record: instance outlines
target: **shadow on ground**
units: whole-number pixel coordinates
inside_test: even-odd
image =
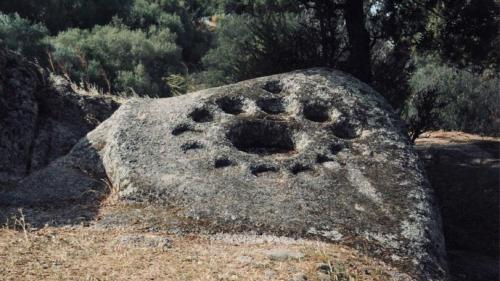
[[[421,157],[424,161],[429,179],[436,192],[440,204],[449,263],[452,280],[463,281],[500,280],[499,272],[500,268],[499,256],[500,250],[499,236],[500,220],[500,142],[494,141],[479,141],[465,142],[435,143],[427,140],[423,143],[418,143],[417,148]]]
[[[28,204],[21,202],[15,202],[11,204],[7,204],[4,202],[0,203],[0,226],[5,226],[12,228],[21,229],[27,227],[31,229],[38,229],[43,227],[50,226],[82,225],[88,225],[96,218],[101,208],[102,203],[108,195],[108,192],[104,190],[89,190],[79,198],[70,200],[63,200],[46,203],[40,203]]]
[[[86,202],[74,202],[74,203],[58,206],[43,205],[27,206],[23,205],[13,206],[0,206],[0,226],[6,226],[10,228],[22,229],[24,227],[29,227],[33,229],[38,229],[46,226],[87,225],[96,218],[100,208],[99,202],[92,203]]]
[[[95,219],[102,206],[102,202],[108,197],[112,188],[107,179],[100,155],[91,143],[85,138],[80,141],[71,153],[52,162],[46,167],[31,174],[20,181],[14,186],[0,186],[0,225],[6,225],[10,227],[17,227],[21,224],[28,225],[32,228],[38,228],[46,226],[58,226],[88,223]]]

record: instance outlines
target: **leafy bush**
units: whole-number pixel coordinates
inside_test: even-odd
[[[415,137],[424,130],[437,128],[449,130],[459,130],[467,132],[500,136],[500,83],[500,78],[496,75],[482,75],[444,65],[440,65],[428,59],[418,62],[418,67],[409,80],[412,93],[406,104],[403,116],[410,125],[410,135]]]
[[[229,83],[240,80],[246,75],[247,70],[245,69],[249,60],[248,56],[250,55],[245,49],[252,44],[254,39],[251,33],[250,26],[253,22],[253,19],[247,16],[228,16],[219,20],[216,35],[215,47],[209,51],[202,61],[205,67],[209,70],[204,73],[204,77],[209,85],[220,85]]]
[[[173,73],[179,73],[184,70],[181,61],[180,50],[175,43],[175,35],[166,28],[159,29],[154,26],[147,31],[133,30],[122,24],[116,23],[108,26],[97,26],[91,30],[70,29],[51,39],[53,64],[56,71],[67,76],[76,81],[85,85],[94,84],[109,92],[125,92],[134,93],[141,96],[168,96],[172,93],[162,79]]]
[[[164,0],[160,1],[150,0],[134,0],[133,4],[129,11],[123,18],[123,23],[133,29],[141,29],[146,30],[153,26],[160,28],[167,28],[176,35],[176,43],[181,47],[183,60],[188,64],[198,64],[204,54],[208,51],[210,38],[210,34],[205,30],[196,26],[195,24],[197,20],[195,13],[192,9],[198,7],[196,1],[188,1],[188,2],[173,0]]]
[[[308,38],[312,33],[308,31],[306,26],[301,24],[301,19],[299,15],[288,13],[273,13],[258,18],[248,15],[230,15],[220,20],[216,33],[215,45],[202,60],[207,71],[203,74],[208,85],[219,85],[282,72],[319,65],[317,49],[312,38]]]
[[[40,58],[44,58],[47,46],[45,39],[48,34],[48,30],[41,24],[32,24],[27,20],[22,18],[17,14],[8,15],[0,13],[0,38],[9,49],[16,51],[31,59]]]

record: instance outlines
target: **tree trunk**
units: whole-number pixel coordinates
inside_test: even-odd
[[[363,0],[346,0],[344,10],[350,48],[349,65],[352,74],[361,80],[368,83],[371,82],[370,44],[370,38],[365,26],[365,18],[363,6]]]

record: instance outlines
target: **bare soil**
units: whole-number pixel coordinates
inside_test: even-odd
[[[445,132],[440,131],[426,133],[416,142],[419,153],[424,162],[428,176],[439,200],[442,217],[450,270],[453,280],[461,281],[500,280],[500,262],[499,258],[500,248],[500,138],[484,137],[458,132]]]

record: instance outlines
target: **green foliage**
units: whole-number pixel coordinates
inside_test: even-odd
[[[446,61],[462,67],[478,66],[488,67],[499,67],[500,59],[498,56],[499,43],[500,7],[498,1],[492,0],[477,0],[473,1],[459,0],[443,0],[438,14],[434,20],[435,24],[430,31],[433,33],[433,48],[438,50],[441,57]]]
[[[110,92],[124,92],[135,93],[139,95],[158,96],[169,96],[170,92],[167,85],[161,80],[172,73],[179,73],[183,68],[181,62],[180,51],[175,42],[175,35],[165,28],[161,29],[152,26],[148,31],[132,30],[123,25],[117,24],[116,25],[98,26],[90,30],[71,29],[61,33],[50,41],[53,48],[52,58],[57,71],[77,81],[86,84],[94,84],[103,89]]]
[[[200,12],[196,9],[200,6],[194,1],[189,2],[169,0],[156,1],[152,0],[134,0],[133,4],[128,13],[123,18],[123,23],[133,29],[139,28],[145,30],[149,29],[152,25],[161,28],[166,28],[176,35],[176,42],[181,48],[184,62],[189,65],[194,65],[198,64],[202,57],[208,50],[210,38],[210,34],[206,31],[195,26],[196,19],[193,13]]]
[[[410,54],[404,48],[395,48],[391,42],[379,42],[375,47],[376,51],[373,52],[372,57],[372,61],[373,79],[372,86],[383,95],[396,110],[400,110],[411,93],[408,81],[414,69],[413,61]]]
[[[297,69],[315,66],[333,67],[350,70],[366,81],[370,80],[369,39],[367,32],[363,28],[364,18],[358,16],[358,12],[363,16],[363,8],[362,1],[352,1],[339,6],[332,1],[270,0],[252,1],[225,1],[223,6],[230,14],[218,24],[215,46],[203,60],[204,64],[209,70],[208,76],[211,82],[217,80],[223,83]],[[361,40],[355,40],[356,34],[362,34]],[[355,6],[360,9],[349,9]],[[352,3],[360,3],[359,7]]]
[[[4,15],[0,13],[0,38],[10,48],[87,87],[92,85],[109,92],[124,92],[137,95],[166,96],[182,94],[195,88],[225,84],[260,76],[317,66],[325,66],[344,70],[368,81],[402,113],[414,138],[423,130],[434,128],[454,129],[498,135],[498,110],[492,106],[498,103],[498,71],[500,62],[499,7],[495,0],[376,0],[370,1],[244,0],[18,0],[14,1],[0,1],[0,11],[19,14]],[[216,20],[206,25],[213,15]]]
[[[48,30],[41,24],[31,24],[29,21],[22,18],[16,14],[8,15],[0,13],[0,38],[9,49],[19,52],[30,59],[45,58],[45,54],[47,46],[44,39],[48,36]]]
[[[300,12],[300,4],[304,1],[296,0],[219,0],[212,3],[218,8],[226,13],[241,14],[250,14],[254,15],[259,14],[270,12]]]
[[[411,93],[408,83],[414,69],[413,61],[415,57],[426,55],[436,57],[436,64],[449,64],[459,68],[466,68],[477,73],[483,72],[486,68],[498,71],[499,64],[500,36],[498,36],[498,21],[499,5],[492,0],[446,0],[442,1],[430,0],[380,0],[372,2],[372,13],[369,13],[368,26],[371,33],[374,58],[373,67],[374,78],[373,85],[388,98],[392,105],[398,109],[403,107],[405,100]],[[392,44],[392,48],[379,47],[388,43]],[[385,53],[382,60],[380,56],[381,50]]]
[[[167,85],[168,85],[171,90],[173,96],[176,96],[184,94],[188,91],[188,78],[184,76],[176,74],[173,74],[163,79]]]
[[[377,1],[371,1],[371,7],[373,12],[369,13],[368,20],[368,25],[373,37],[377,37],[377,39],[389,40],[397,46],[409,46],[416,47],[422,45],[427,46],[428,40],[428,23],[430,15],[435,14],[435,7],[437,4],[437,0],[379,0]]]
[[[272,74],[321,65],[321,58],[318,50],[314,31],[303,24],[301,16],[293,13],[271,13],[259,18],[248,15],[230,15],[220,20],[216,33],[215,45],[202,60],[207,70],[204,75],[208,85],[219,85]]]
[[[412,76],[409,81],[412,93],[406,104],[403,116],[409,125],[410,135],[415,137],[424,130],[438,128],[450,130],[458,130],[475,133],[494,135],[500,135],[500,107],[500,78],[494,75],[486,76],[444,65],[440,65],[434,60],[428,58],[418,62],[419,66]]]
[[[13,1],[0,1],[0,11],[8,13],[17,13],[23,17],[31,20],[35,22],[41,22],[45,24],[53,35],[60,31],[69,28],[90,28],[96,25],[100,25],[107,24],[114,15],[121,15],[126,13],[130,6],[133,0],[52,0],[48,1],[32,0],[17,0]]]
[[[215,48],[211,49],[203,59],[203,64],[209,70],[204,73],[204,77],[209,85],[220,85],[242,80],[248,75],[248,63],[251,59],[251,55],[247,50],[254,42],[254,37],[251,33],[250,26],[254,23],[254,19],[248,16],[242,16],[230,15],[219,20],[217,30],[215,35],[216,39]]]
[[[129,95],[138,96],[150,95],[151,96],[160,96],[160,90],[166,90],[164,89],[160,89],[160,85],[156,82],[160,81],[152,81],[152,78],[146,70],[144,64],[137,64],[133,70],[118,70],[116,79],[114,81],[118,87],[117,90]]]

